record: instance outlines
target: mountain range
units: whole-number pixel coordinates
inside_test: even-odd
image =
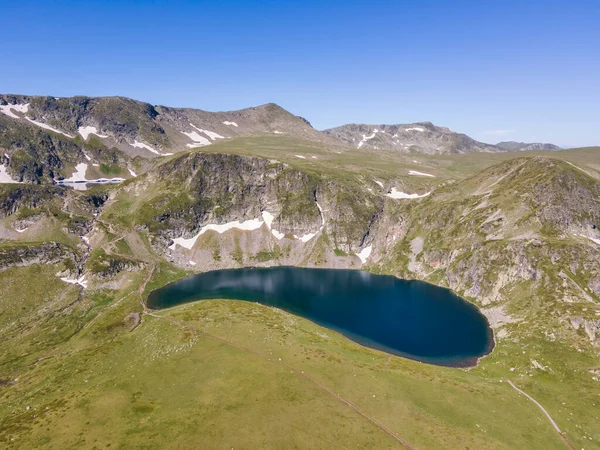
[[[6,448],[147,447],[257,448],[390,447],[404,441],[407,448],[564,448],[565,440],[575,448],[590,448],[600,440],[597,408],[600,374],[600,148],[518,151],[533,144],[489,145],[429,123],[401,125],[348,125],[323,131],[272,103],[229,113],[156,106],[124,98],[0,96],[0,444]],[[246,302],[209,300],[158,311],[147,309],[149,292],[198,272],[222,269],[279,266],[358,269],[406,280],[421,280],[454,291],[485,315],[496,346],[469,369],[432,366],[359,345],[340,334],[285,311]],[[414,326],[428,319],[425,310]]]
[[[58,137],[68,146],[67,141],[121,151],[122,155],[113,154],[112,160],[123,163],[127,158],[153,158],[209,145],[222,140],[264,135],[282,135],[330,146],[340,145],[355,148],[393,150],[405,153],[442,154],[558,149],[550,144],[501,143],[496,146],[479,142],[465,135],[427,122],[402,125],[375,125],[351,124],[322,131],[315,130],[307,120],[292,114],[275,104],[270,104],[228,112],[209,112],[197,109],[160,106],[121,97],[105,97],[97,98],[83,97],[61,98],[46,96],[0,95],[1,130],[0,145],[8,149],[27,146],[26,137],[32,138],[41,129],[53,132],[53,141],[46,146],[56,146]],[[21,143],[13,141],[9,133],[21,135]],[[20,173],[19,177],[29,178],[31,174]],[[97,157],[94,163],[103,163]]]

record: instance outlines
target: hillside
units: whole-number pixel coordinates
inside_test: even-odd
[[[429,122],[421,122],[412,124],[394,125],[380,125],[350,124],[330,129],[324,130],[324,133],[335,138],[348,145],[357,148],[394,150],[404,153],[442,154],[455,154],[475,152],[498,152],[503,150],[495,146],[479,142],[463,134],[453,132],[447,128],[436,126]]]
[[[211,446],[264,446],[265,434],[254,432],[255,417],[270,418],[277,426],[262,428],[272,446],[320,446],[325,438],[372,447],[393,446],[391,438],[306,377],[333,391],[418,448],[562,448],[563,444],[537,408],[500,380],[510,379],[544,405],[572,443],[589,449],[598,440],[596,402],[600,361],[600,231],[600,175],[593,161],[594,148],[559,153],[577,163],[540,156],[494,154],[494,160],[455,155],[403,159],[397,152],[373,154],[359,148],[338,154],[280,136],[234,139],[159,160],[143,174],[116,185],[97,186],[82,192],[54,185],[0,184],[1,340],[0,442],[17,448],[74,446],[83,432],[83,445],[143,443],[186,446],[208,432]],[[365,348],[335,333],[282,311],[242,302],[206,301],[147,315],[142,304],[149,291],[193,272],[219,268],[272,265],[353,268],[423,280],[452,289],[479,307],[495,330],[496,348],[473,369],[455,369],[426,365]],[[332,412],[345,426],[343,436],[329,426]],[[298,430],[298,424],[315,430],[309,437]],[[231,415],[231,408],[243,408],[244,415]],[[418,169],[435,177],[410,175]],[[157,436],[154,430],[160,423],[166,432]],[[181,433],[164,424],[178,422]],[[73,154],[86,149],[73,143]],[[164,383],[176,373],[176,383]],[[197,414],[212,419],[196,421]],[[246,429],[241,437],[233,430]]]

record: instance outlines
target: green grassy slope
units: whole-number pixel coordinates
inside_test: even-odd
[[[144,203],[156,197],[172,178],[153,190],[143,184],[153,173],[118,187],[46,197],[47,191],[29,191],[16,195],[12,186],[2,196],[0,229],[11,229],[16,221],[41,214],[41,221],[23,233],[12,233],[0,243],[0,253],[21,246],[39,247],[42,242],[58,242],[69,251],[61,261],[0,269],[0,446],[8,448],[403,448],[391,434],[418,449],[459,448],[567,448],[540,410],[506,383],[508,378],[543,404],[576,448],[600,448],[600,384],[594,371],[600,369],[600,354],[582,327],[575,331],[569,320],[574,317],[593,319],[599,313],[598,296],[587,287],[598,270],[598,249],[576,233],[590,219],[597,190],[595,148],[552,153],[553,157],[567,160],[590,174],[565,163],[517,159],[531,154],[460,155],[436,158],[326,149],[278,137],[237,140],[206,147],[202,151],[261,156],[355,189],[373,189],[372,196],[384,197],[373,179],[407,190],[435,190],[428,198],[412,202],[386,201],[385,217],[404,233],[386,247],[386,258],[369,269],[449,286],[483,309],[500,308],[510,322],[496,329],[497,347],[473,369],[434,367],[367,349],[338,334],[300,318],[272,308],[236,301],[207,301],[144,315],[142,300],[152,290],[189,273],[166,262],[150,243],[153,231],[139,221]],[[62,282],[57,275],[76,268],[89,276],[89,288]],[[409,269],[412,240],[421,236],[425,249],[413,259],[420,269]],[[556,200],[564,203],[558,224],[547,210]],[[408,169],[435,174],[436,178],[407,176]],[[548,204],[536,191],[536,185],[554,196]],[[573,201],[568,193],[585,191],[584,200]],[[487,220],[499,209],[503,221]],[[165,158],[163,168],[182,157]],[[177,198],[165,197],[165,204],[177,203]],[[91,236],[89,249],[80,237]],[[487,168],[508,158],[506,165]],[[533,272],[540,276],[533,279],[524,276]]]
[[[344,402],[349,402],[364,414],[417,448],[561,448],[561,442],[535,407],[502,382],[472,371],[435,367],[395,357],[359,346],[343,337],[290,314],[258,305],[232,301],[207,301],[160,313],[160,317],[144,316],[142,325],[130,332],[122,320],[131,311],[141,310],[134,283],[111,299],[89,298],[64,315],[84,325],[75,336],[47,352],[32,365],[12,370],[2,386],[0,438],[9,448],[134,447],[186,447],[200,445],[204,448],[322,448],[337,447],[400,448],[400,443]],[[161,272],[159,284],[181,275]],[[29,350],[17,342],[18,350],[25,353]]]

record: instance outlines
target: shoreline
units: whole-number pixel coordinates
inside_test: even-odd
[[[166,311],[207,300],[215,300],[242,301],[280,310],[292,315],[305,319],[316,325],[338,334],[363,347],[382,352],[388,355],[407,359],[421,363],[444,367],[470,369],[478,366],[481,360],[492,353],[497,344],[495,334],[488,318],[476,304],[460,296],[450,288],[439,286],[423,280],[401,278],[395,275],[381,274],[359,269],[321,268],[294,266],[250,266],[226,269],[218,269],[201,272],[191,272],[185,276],[169,282],[149,292],[144,301],[144,305],[147,309],[155,312]],[[403,352],[372,342],[367,338],[362,337],[340,328],[333,328],[302,315],[280,308],[255,301],[229,298],[202,298],[189,300],[176,305],[160,308],[149,306],[148,301],[153,293],[174,284],[201,274],[231,270],[256,269],[272,269],[274,268],[292,268],[320,270],[350,270],[358,272],[362,271],[374,276],[391,277],[404,282],[414,282],[425,283],[438,289],[442,289],[448,292],[476,310],[479,315],[485,320],[487,331],[487,345],[483,353],[479,355],[467,357],[457,361],[453,358],[448,358],[448,364],[443,360],[437,361],[433,358],[419,358]]]

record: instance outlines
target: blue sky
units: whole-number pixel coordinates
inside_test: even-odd
[[[517,1],[286,0],[122,1],[8,0],[0,2],[2,65],[0,72],[0,92],[63,96],[80,95],[123,95],[157,104],[226,110],[273,102],[306,118],[318,129],[349,123],[404,123],[428,120],[492,144],[501,140],[545,141],[565,145],[600,145],[600,1],[521,0]]]

